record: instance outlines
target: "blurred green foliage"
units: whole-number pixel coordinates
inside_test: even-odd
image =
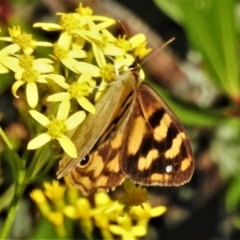
[[[234,101],[239,104],[240,98],[239,71],[239,59],[237,46],[238,40],[238,34],[236,22],[236,3],[234,0],[222,1],[201,1],[203,0],[191,1],[183,0],[179,1],[155,0],[156,4],[166,13],[183,27],[186,33],[191,46],[202,54],[205,69],[211,77],[211,81],[224,93]]]

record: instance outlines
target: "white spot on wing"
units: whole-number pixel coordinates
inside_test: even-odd
[[[170,165],[166,166],[166,169],[165,169],[167,173],[168,173],[172,172],[173,168],[172,170],[172,165]]]

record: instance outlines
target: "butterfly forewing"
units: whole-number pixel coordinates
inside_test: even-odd
[[[120,168],[120,159],[119,153],[121,152],[122,134],[120,133],[113,141],[109,143],[104,145],[97,150],[99,151],[94,151],[86,156],[84,160],[79,162],[76,166],[69,174],[69,178],[71,183],[76,186],[80,189],[83,195],[88,195],[92,192],[101,189],[107,191],[113,188],[122,183],[125,177]]]
[[[125,155],[122,160],[121,165],[122,171],[132,180],[137,183],[145,185],[178,186],[189,181],[192,175],[194,166],[193,163],[193,157],[187,136],[181,123],[161,98],[146,84],[141,84],[138,90],[137,99],[133,107],[133,111],[128,123],[126,125],[124,136],[124,147],[122,151]]]
[[[132,84],[128,82],[122,81],[122,80],[128,72],[126,72],[125,75],[121,75],[120,79],[106,89],[103,95],[100,99],[95,105],[96,109],[96,114],[88,114],[86,118],[82,124],[78,127],[74,134],[72,138],[73,143],[77,146],[78,158],[74,159],[65,154],[64,158],[60,161],[59,168],[57,175],[59,179],[71,171],[79,162],[83,158],[87,155],[92,151],[103,144],[112,140],[118,133],[121,129],[127,119],[132,107],[131,104],[132,103],[131,99],[136,98],[133,93],[132,88]],[[125,101],[129,105],[125,109],[124,114],[127,116],[118,120]]]
[[[89,114],[84,122],[75,133],[73,137],[73,142],[78,146],[78,159],[72,159],[66,156],[60,163],[60,168],[58,172],[58,178],[67,173],[68,173],[71,183],[78,187],[84,195],[88,195],[92,192],[98,189],[108,190],[117,186],[124,180],[124,176],[120,168],[121,150],[122,147],[123,131],[131,113],[134,102],[136,99],[137,90],[135,78],[129,70],[127,72],[119,76],[114,84],[109,86],[109,87],[96,105],[96,115]]]

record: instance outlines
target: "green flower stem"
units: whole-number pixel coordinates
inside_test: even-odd
[[[19,173],[17,177],[17,182],[16,180],[14,195],[11,203],[6,221],[4,223],[0,237],[0,239],[7,239],[13,223],[17,211],[19,206],[19,201],[22,196],[23,193],[26,185],[22,182],[24,182],[25,174],[25,161],[22,160],[21,163],[19,170]]]
[[[9,150],[10,155],[9,155],[12,159],[11,158],[11,162],[15,161],[16,171],[16,180],[13,198],[10,205],[8,214],[7,218],[4,223],[1,234],[0,235],[0,239],[7,239],[13,223],[17,211],[19,206],[19,201],[24,191],[26,186],[24,183],[26,168],[25,170],[26,165],[26,161],[25,160],[20,158],[16,152],[15,152],[11,143],[6,135],[2,129],[1,127],[0,130],[0,135],[4,141],[7,146]]]
[[[0,128],[0,135],[9,149],[13,150],[13,147],[11,143],[6,135],[1,127]]]

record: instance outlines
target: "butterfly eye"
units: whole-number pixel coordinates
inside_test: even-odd
[[[88,166],[89,160],[90,160],[89,155],[87,155],[81,159],[79,163],[79,165],[85,167],[87,164]]]

